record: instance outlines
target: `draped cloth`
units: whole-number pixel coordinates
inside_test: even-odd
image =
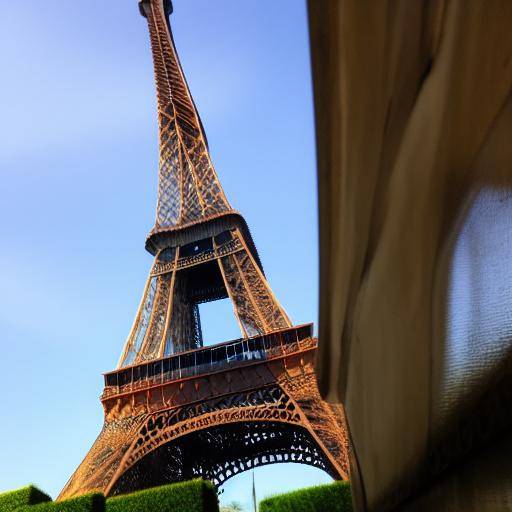
[[[512,510],[512,2],[508,0],[394,0],[308,0],[316,120],[320,234],[320,302],[318,375],[322,393],[329,401],[344,403],[351,443],[351,476],[357,511],[476,511]]]

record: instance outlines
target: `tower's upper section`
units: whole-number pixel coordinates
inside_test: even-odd
[[[158,105],[159,135],[159,182],[155,225],[149,234],[146,243],[146,248],[154,254],[164,247],[181,245],[209,236],[215,235],[227,228],[237,226],[248,234],[245,221],[230,205],[221,186],[209,155],[206,138],[201,121],[185,79],[174,44],[168,17],[172,11],[172,3],[168,0],[140,0],[139,5],[142,15],[147,19],[153,56]],[[251,239],[248,243],[255,252]]]

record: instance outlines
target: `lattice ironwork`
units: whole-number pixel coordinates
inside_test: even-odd
[[[124,455],[133,441],[134,436],[140,428],[142,417],[128,417],[105,423],[97,439],[84,460],[72,476],[62,491],[60,497],[74,496],[86,493],[88,489],[105,490],[108,486],[121,462]]]
[[[141,2],[141,8],[148,21],[154,64],[158,103],[159,135],[160,142],[159,185],[155,231],[194,223],[232,210],[223,191],[207,151],[206,141],[201,122],[185,80],[172,38],[163,0]]]
[[[247,337],[255,336],[291,327],[291,323],[286,313],[273,294],[266,279],[244,241],[243,234],[237,228],[222,233],[228,241],[219,245],[213,237],[199,240],[185,251],[183,247],[173,248],[171,255],[166,248],[156,256],[140,308],[120,361],[121,367],[200,347],[202,343],[201,327],[197,305],[202,302],[228,297],[232,300],[235,314],[241,329],[241,335]]]
[[[348,478],[348,447],[344,427],[343,411],[322,402],[313,369],[316,344],[311,325],[294,326],[274,295],[261,268],[257,253],[243,218],[229,206],[209,158],[204,132],[181,69],[172,38],[167,17],[171,3],[163,0],[140,0],[141,11],[148,21],[156,75],[160,132],[159,186],[156,224],[146,245],[155,258],[136,317],[116,370],[105,375],[105,389],[101,398],[105,413],[105,424],[93,447],[61,493],[60,499],[95,490],[113,494],[197,476],[208,478],[218,484],[246,469],[276,462],[299,462],[321,468],[336,478]],[[203,348],[198,303],[227,297],[232,301],[241,332],[240,339]]]
[[[196,431],[176,442],[164,444],[126,471],[112,489],[112,495],[158,485],[200,477],[208,479],[219,485],[241,472],[268,464],[290,462],[305,464],[324,470],[334,478],[338,476],[337,472],[305,427],[272,422],[253,422],[224,425],[205,430]]]
[[[152,313],[145,340],[135,359],[136,364],[137,363],[159,357],[162,340],[164,336],[169,306],[172,281],[172,275],[166,274],[157,277],[156,296],[152,309]]]
[[[108,419],[95,444],[82,464],[61,494],[61,498],[95,490],[113,494],[200,475],[210,478],[218,484],[246,469],[276,462],[299,462],[323,469],[335,478],[346,477],[348,469],[346,460],[346,437],[329,406],[319,399],[311,361],[303,362],[306,353],[298,351],[302,356],[299,364],[294,357],[270,365],[261,360],[256,367],[228,371],[222,374],[207,374],[187,383],[177,380],[169,382],[165,388],[130,394],[123,390],[116,396],[125,398],[110,398],[110,405],[104,402]],[[157,411],[148,413],[147,408],[137,403],[141,399],[156,407]],[[196,458],[193,446],[199,446],[210,451]]]

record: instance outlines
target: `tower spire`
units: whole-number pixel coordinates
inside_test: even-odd
[[[140,0],[139,7],[142,15],[147,19],[153,56],[157,94],[159,133],[159,182],[155,225],[147,237],[146,248],[153,254],[164,248],[190,242],[198,236],[213,236],[230,227],[240,227],[248,236],[252,251],[259,262],[244,220],[230,205],[225,195],[209,155],[206,136],[201,121],[190,92],[177,54],[168,17],[172,10],[172,3],[168,0]]]

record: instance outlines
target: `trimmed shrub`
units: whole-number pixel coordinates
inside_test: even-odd
[[[218,501],[216,491],[213,485],[208,481],[198,479],[189,481],[177,483],[138,491],[130,494],[112,497],[106,500],[106,512],[218,512]]]
[[[61,501],[40,503],[29,507],[22,507],[15,512],[105,512],[105,498],[103,494],[99,493],[93,493]]]
[[[307,488],[267,498],[261,501],[259,505],[259,512],[351,512],[353,509],[349,482],[334,482],[336,483]]]
[[[38,504],[51,501],[51,498],[33,485],[28,486],[14,491],[5,492],[0,494],[0,512],[10,512],[20,507]]]

